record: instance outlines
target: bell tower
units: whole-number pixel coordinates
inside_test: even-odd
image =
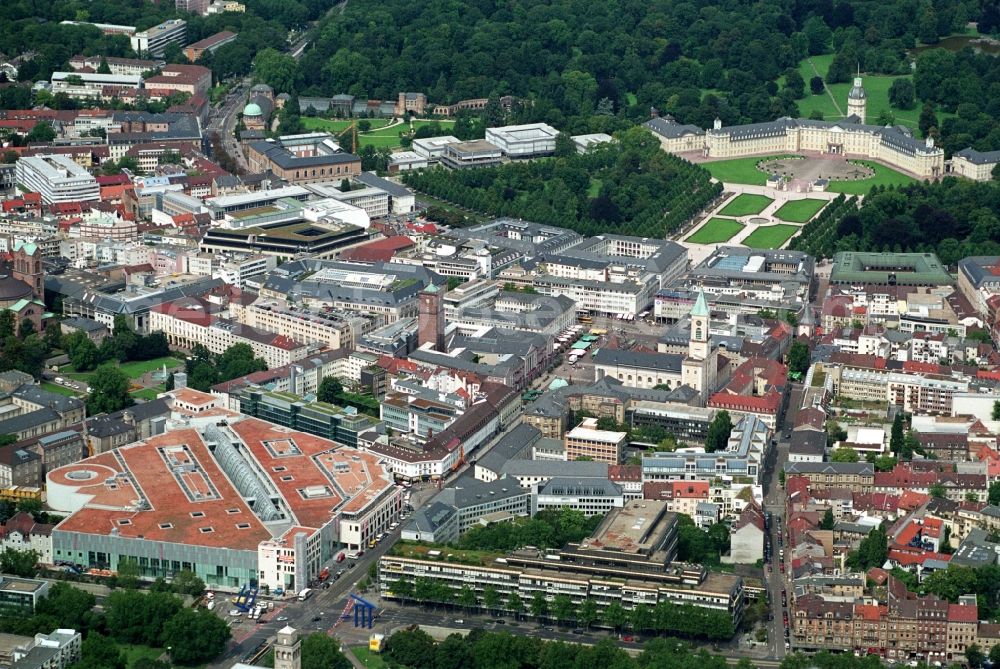
[[[699,289],[696,301],[690,313],[691,327],[689,341],[688,354],[682,362],[682,383],[697,391],[703,400],[714,390],[718,369],[717,356],[712,354],[709,335],[710,313],[703,291]]]
[[[35,243],[19,242],[14,245],[13,256],[13,266],[12,277],[29,285],[32,289],[33,297],[38,300],[44,300],[44,270],[42,266],[41,251]]]
[[[691,327],[689,342],[689,357],[696,360],[704,360],[708,358],[709,354],[709,311],[703,291],[699,291],[696,301],[690,313]]]

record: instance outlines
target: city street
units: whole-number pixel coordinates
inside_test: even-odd
[[[768,647],[771,657],[781,659],[786,653],[784,632],[790,626],[785,623],[783,617],[788,611],[787,604],[788,590],[786,574],[781,571],[779,555],[784,546],[780,535],[784,530],[784,488],[779,484],[778,474],[787,463],[789,442],[785,435],[790,434],[798,414],[805,387],[799,384],[793,384],[787,412],[776,434],[778,445],[764,479],[764,510],[773,514],[769,532],[771,549],[770,572],[765,565],[765,580],[773,618],[768,625]],[[782,601],[782,591],[786,591],[785,605]]]

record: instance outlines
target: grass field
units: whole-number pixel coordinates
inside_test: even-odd
[[[132,379],[136,379],[148,372],[160,369],[165,363],[168,371],[172,369],[180,367],[184,363],[173,356],[168,356],[147,361],[129,362],[120,364],[121,370]]]
[[[137,379],[148,372],[160,369],[165,363],[168,371],[181,367],[184,361],[171,356],[167,356],[151,360],[122,363],[119,368],[131,379]],[[59,374],[77,380],[88,381],[94,372],[77,372],[71,364],[60,367]]]
[[[45,381],[40,385],[44,389],[59,394],[71,397],[78,397],[80,394],[69,388],[51,382]]]
[[[347,119],[329,119],[317,117],[310,117],[302,116],[301,119],[304,129],[312,131],[323,131],[333,133],[340,133],[350,126],[355,120]],[[390,119],[357,119],[357,121],[366,120],[371,124],[371,128],[370,132],[384,127],[390,123]]]
[[[597,178],[591,178],[589,183],[587,192],[587,196],[593,198],[597,197],[603,184],[602,180]]]
[[[160,392],[163,392],[162,388],[159,389],[155,388],[146,388],[129,393],[133,398],[142,399],[148,401],[155,400]]]
[[[160,657],[164,653],[163,649],[150,647],[143,645],[123,644],[118,647],[125,653],[126,662],[125,665],[127,669],[131,669],[140,660],[145,659],[154,660]]]
[[[739,195],[730,201],[722,210],[718,212],[720,215],[737,217],[760,213],[762,211],[773,202],[773,199],[763,195],[749,194],[743,194]]]
[[[773,160],[790,157],[786,155],[776,155],[774,156],[761,156],[741,158],[701,163],[701,166],[708,170],[713,177],[725,183],[733,183],[753,185],[766,185],[767,174],[756,167],[757,163],[763,160]]]
[[[774,249],[781,247],[785,242],[801,228],[800,226],[787,224],[779,224],[770,226],[761,227],[754,231],[743,240],[743,244],[751,248]]]
[[[412,121],[410,125],[401,124],[387,128],[372,131],[359,135],[359,144],[364,145],[369,144],[379,148],[383,147],[394,148],[401,146],[400,134],[409,132],[411,126],[414,131],[423,126],[438,124],[443,134],[451,131],[455,121],[419,120]]]
[[[809,86],[810,79],[818,72],[821,77],[825,78],[834,54],[825,54],[811,57],[815,70],[811,67],[808,59],[801,62],[798,69],[806,84],[806,96],[797,102],[802,118],[809,118],[813,111],[819,110],[826,120],[836,120],[845,116],[847,95],[854,82],[849,82],[827,85],[836,101],[836,106],[826,91],[818,95],[812,95]],[[912,78],[911,75],[875,75],[862,73],[863,84],[867,94],[866,123],[874,123],[885,109],[889,111],[895,116],[896,123],[916,129],[922,104],[919,99],[913,109],[908,110],[894,107],[889,103],[888,92],[893,81],[898,78]],[[953,114],[938,112],[939,122]]]
[[[385,669],[389,665],[383,660],[381,656],[371,651],[366,647],[362,646],[357,646],[349,649],[363,666],[369,669]]]
[[[387,119],[365,119],[371,124],[371,129],[367,132],[358,132],[358,140],[359,146],[371,145],[377,148],[385,147],[394,148],[401,146],[400,133],[409,132],[411,125],[414,130],[425,125],[439,124],[443,133],[451,132],[455,122],[451,120],[416,120],[408,124],[401,123],[388,128],[391,121]],[[303,126],[306,130],[329,132],[333,134],[341,133],[350,126],[353,120],[345,119],[327,119],[315,117],[302,117]]]
[[[694,233],[685,239],[686,242],[701,244],[709,244],[726,242],[742,230],[744,226],[735,220],[718,218],[712,218],[703,225]]]
[[[774,215],[779,219],[790,222],[799,223],[804,223],[810,220],[814,216],[827,204],[827,200],[813,199],[789,200],[777,210]]]
[[[829,185],[829,191],[857,195],[866,195],[873,186],[904,185],[916,182],[914,178],[896,171],[883,165],[868,161],[860,160],[856,162],[872,168],[875,172],[875,176],[870,179],[859,181],[832,181]]]

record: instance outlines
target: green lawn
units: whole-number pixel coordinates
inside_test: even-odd
[[[712,218],[686,239],[687,242],[701,244],[709,244],[726,242],[742,230],[744,226],[735,220],[718,218]]]
[[[740,194],[729,202],[722,210],[718,212],[720,215],[737,217],[760,213],[762,211],[773,202],[773,199],[763,195],[751,194]]]
[[[312,131],[323,131],[336,134],[342,132],[352,124],[355,120],[349,119],[329,119],[317,117],[310,117],[302,116],[301,119],[304,129]],[[379,129],[389,124],[390,119],[357,119],[355,121],[367,120],[370,125],[371,131]]]
[[[414,131],[423,126],[438,125],[443,135],[452,131],[455,122],[450,120],[416,120],[408,124],[402,124],[379,130],[375,130],[359,135],[359,145],[371,145],[377,148],[385,147],[394,148],[401,146],[400,135],[409,132],[411,127]]]
[[[786,224],[778,224],[759,228],[750,234],[743,240],[743,244],[751,248],[772,249],[779,248],[793,235],[802,227],[802,226]]]
[[[415,120],[408,124],[403,123],[388,127],[390,119],[366,119],[371,125],[371,130],[357,133],[359,146],[371,145],[377,148],[385,147],[394,148],[401,146],[400,133],[409,132],[411,126],[414,131],[423,126],[438,124],[443,134],[451,132],[455,123],[454,120],[439,120],[435,119],[423,120]],[[339,134],[349,127],[354,120],[346,119],[327,119],[316,117],[302,117],[303,126],[306,130],[328,132],[334,134]]]
[[[922,104],[919,100],[913,108],[908,110],[894,107],[889,103],[888,92],[893,81],[898,78],[913,78],[909,75],[878,75],[862,73],[864,87],[867,94],[866,123],[874,124],[884,110],[890,111],[895,117],[896,123],[916,129]],[[798,69],[805,82],[806,96],[797,102],[801,117],[809,118],[814,110],[819,110],[827,121],[841,119],[846,113],[847,95],[854,81],[828,85],[829,89],[836,101],[836,105],[825,91],[819,95],[812,95],[809,86],[810,79],[817,74],[806,59],[801,62]],[[810,57],[821,77],[825,78],[833,58],[833,53]],[[938,112],[939,123],[954,114]]]
[[[602,180],[597,178],[591,178],[588,188],[587,195],[592,198],[597,197],[603,184]]]
[[[349,649],[363,666],[369,669],[386,669],[388,665],[379,654],[374,653],[365,646],[357,646]]]
[[[783,205],[775,212],[775,216],[779,219],[790,222],[799,223],[805,223],[811,219],[827,204],[827,200],[813,199],[802,199],[800,200],[790,200]]]
[[[866,195],[873,186],[904,185],[916,182],[913,177],[903,174],[883,165],[869,161],[860,160],[853,161],[876,170],[874,178],[858,181],[830,181],[829,190],[833,192],[860,195]]]
[[[767,174],[756,167],[757,163],[766,160],[775,160],[794,156],[777,154],[772,156],[756,156],[700,163],[715,178],[721,182],[754,185],[765,185],[767,180]]]
[[[72,397],[77,397],[81,395],[72,389],[51,382],[45,381],[40,385],[44,389],[59,394]]]
[[[160,369],[166,364],[168,372],[172,369],[179,367],[183,364],[180,360],[171,356],[144,361],[122,363],[119,368],[132,379],[136,379],[148,372]]]
[[[134,398],[150,401],[157,399],[157,395],[163,391],[162,387],[160,388],[147,388],[131,392],[130,395]]]
[[[123,644],[118,647],[124,652],[126,659],[126,667],[130,669],[141,659],[155,660],[163,654],[164,650],[160,648],[155,648],[143,645]]]

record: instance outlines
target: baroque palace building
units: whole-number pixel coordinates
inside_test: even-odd
[[[934,139],[918,140],[907,127],[870,125],[865,123],[867,99],[861,77],[857,77],[848,96],[848,116],[840,121],[782,118],[769,122],[724,127],[717,118],[713,128],[707,131],[693,125],[680,124],[670,118],[653,118],[645,125],[656,134],[664,151],[676,154],[701,152],[704,157],[721,159],[773,154],[808,152],[876,160],[924,178],[937,178],[945,173],[944,151],[934,145]]]

